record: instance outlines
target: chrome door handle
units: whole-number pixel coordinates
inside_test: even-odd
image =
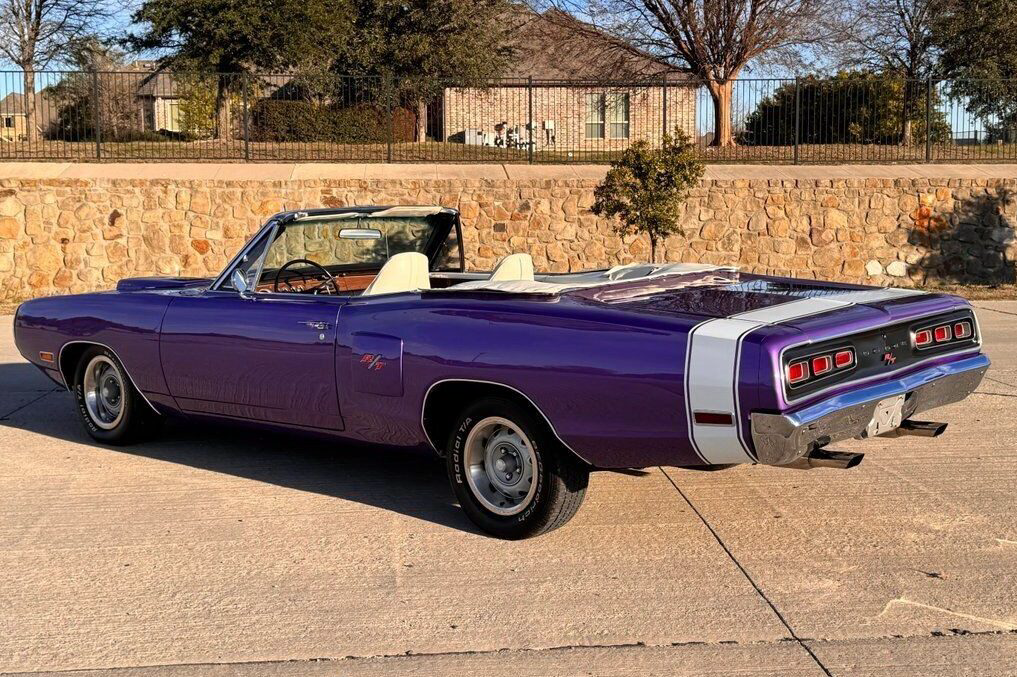
[[[320,321],[300,321],[299,324],[302,324],[316,330],[325,330],[329,328],[330,324],[326,322]]]

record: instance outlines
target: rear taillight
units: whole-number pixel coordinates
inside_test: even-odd
[[[789,363],[786,370],[787,380],[790,386],[795,387],[824,378],[830,375],[843,372],[852,369],[855,365],[855,353],[853,348],[843,348],[814,355]]]
[[[924,328],[912,333],[912,344],[914,348],[920,350],[935,346],[949,345],[961,341],[967,341],[973,337],[973,326],[970,320],[960,320]]]

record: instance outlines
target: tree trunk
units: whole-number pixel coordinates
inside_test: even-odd
[[[417,142],[422,142],[426,141],[427,135],[427,102],[422,99],[417,102],[417,110],[416,121],[417,125],[415,138]]]
[[[736,145],[733,134],[732,117],[733,79],[722,82],[716,81],[708,81],[707,86],[714,104],[714,137],[711,145],[718,147],[727,147]]]
[[[651,258],[650,263],[652,264],[656,263],[657,236],[650,234],[651,254]]]
[[[23,76],[24,98],[23,96],[25,119],[25,133],[29,141],[34,143],[40,140],[40,132],[38,128],[37,121],[36,101],[35,92],[35,75],[34,66],[26,66],[23,70]]]
[[[232,136],[231,111],[229,89],[229,80],[227,75],[219,75],[218,82],[215,106],[216,107],[215,138],[219,141],[228,141]]]
[[[909,117],[905,115],[902,126],[901,144],[904,146],[911,146],[913,143],[913,122]]]

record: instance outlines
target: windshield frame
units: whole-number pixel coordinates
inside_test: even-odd
[[[236,291],[231,289],[223,289],[223,285],[228,283],[233,270],[244,262],[244,257],[267,238],[274,240],[279,229],[292,222],[311,217],[317,218],[355,213],[368,215],[394,208],[387,206],[312,209],[300,211],[282,212],[271,217],[262,227],[229,262],[208,288],[213,291]],[[428,257],[429,271],[433,271],[437,259],[445,242],[454,230],[458,249],[459,272],[465,271],[465,257],[460,215],[457,209],[436,207],[433,216],[443,217],[428,239],[423,248],[423,253]],[[256,265],[258,269],[258,279],[262,276],[265,256],[272,242],[268,242]],[[366,269],[375,269],[373,265]]]

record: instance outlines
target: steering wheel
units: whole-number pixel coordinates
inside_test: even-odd
[[[316,268],[322,272],[327,279],[322,281],[313,287],[301,291],[317,294],[330,284],[333,290],[332,293],[339,294],[339,287],[331,273],[323,266],[313,261],[306,259],[294,259],[287,262],[277,270],[273,285],[273,292],[279,292],[279,285],[281,276],[283,271],[296,264],[304,264]],[[290,291],[294,291],[293,287],[287,279],[285,282]],[[307,279],[305,275],[302,279]]]

